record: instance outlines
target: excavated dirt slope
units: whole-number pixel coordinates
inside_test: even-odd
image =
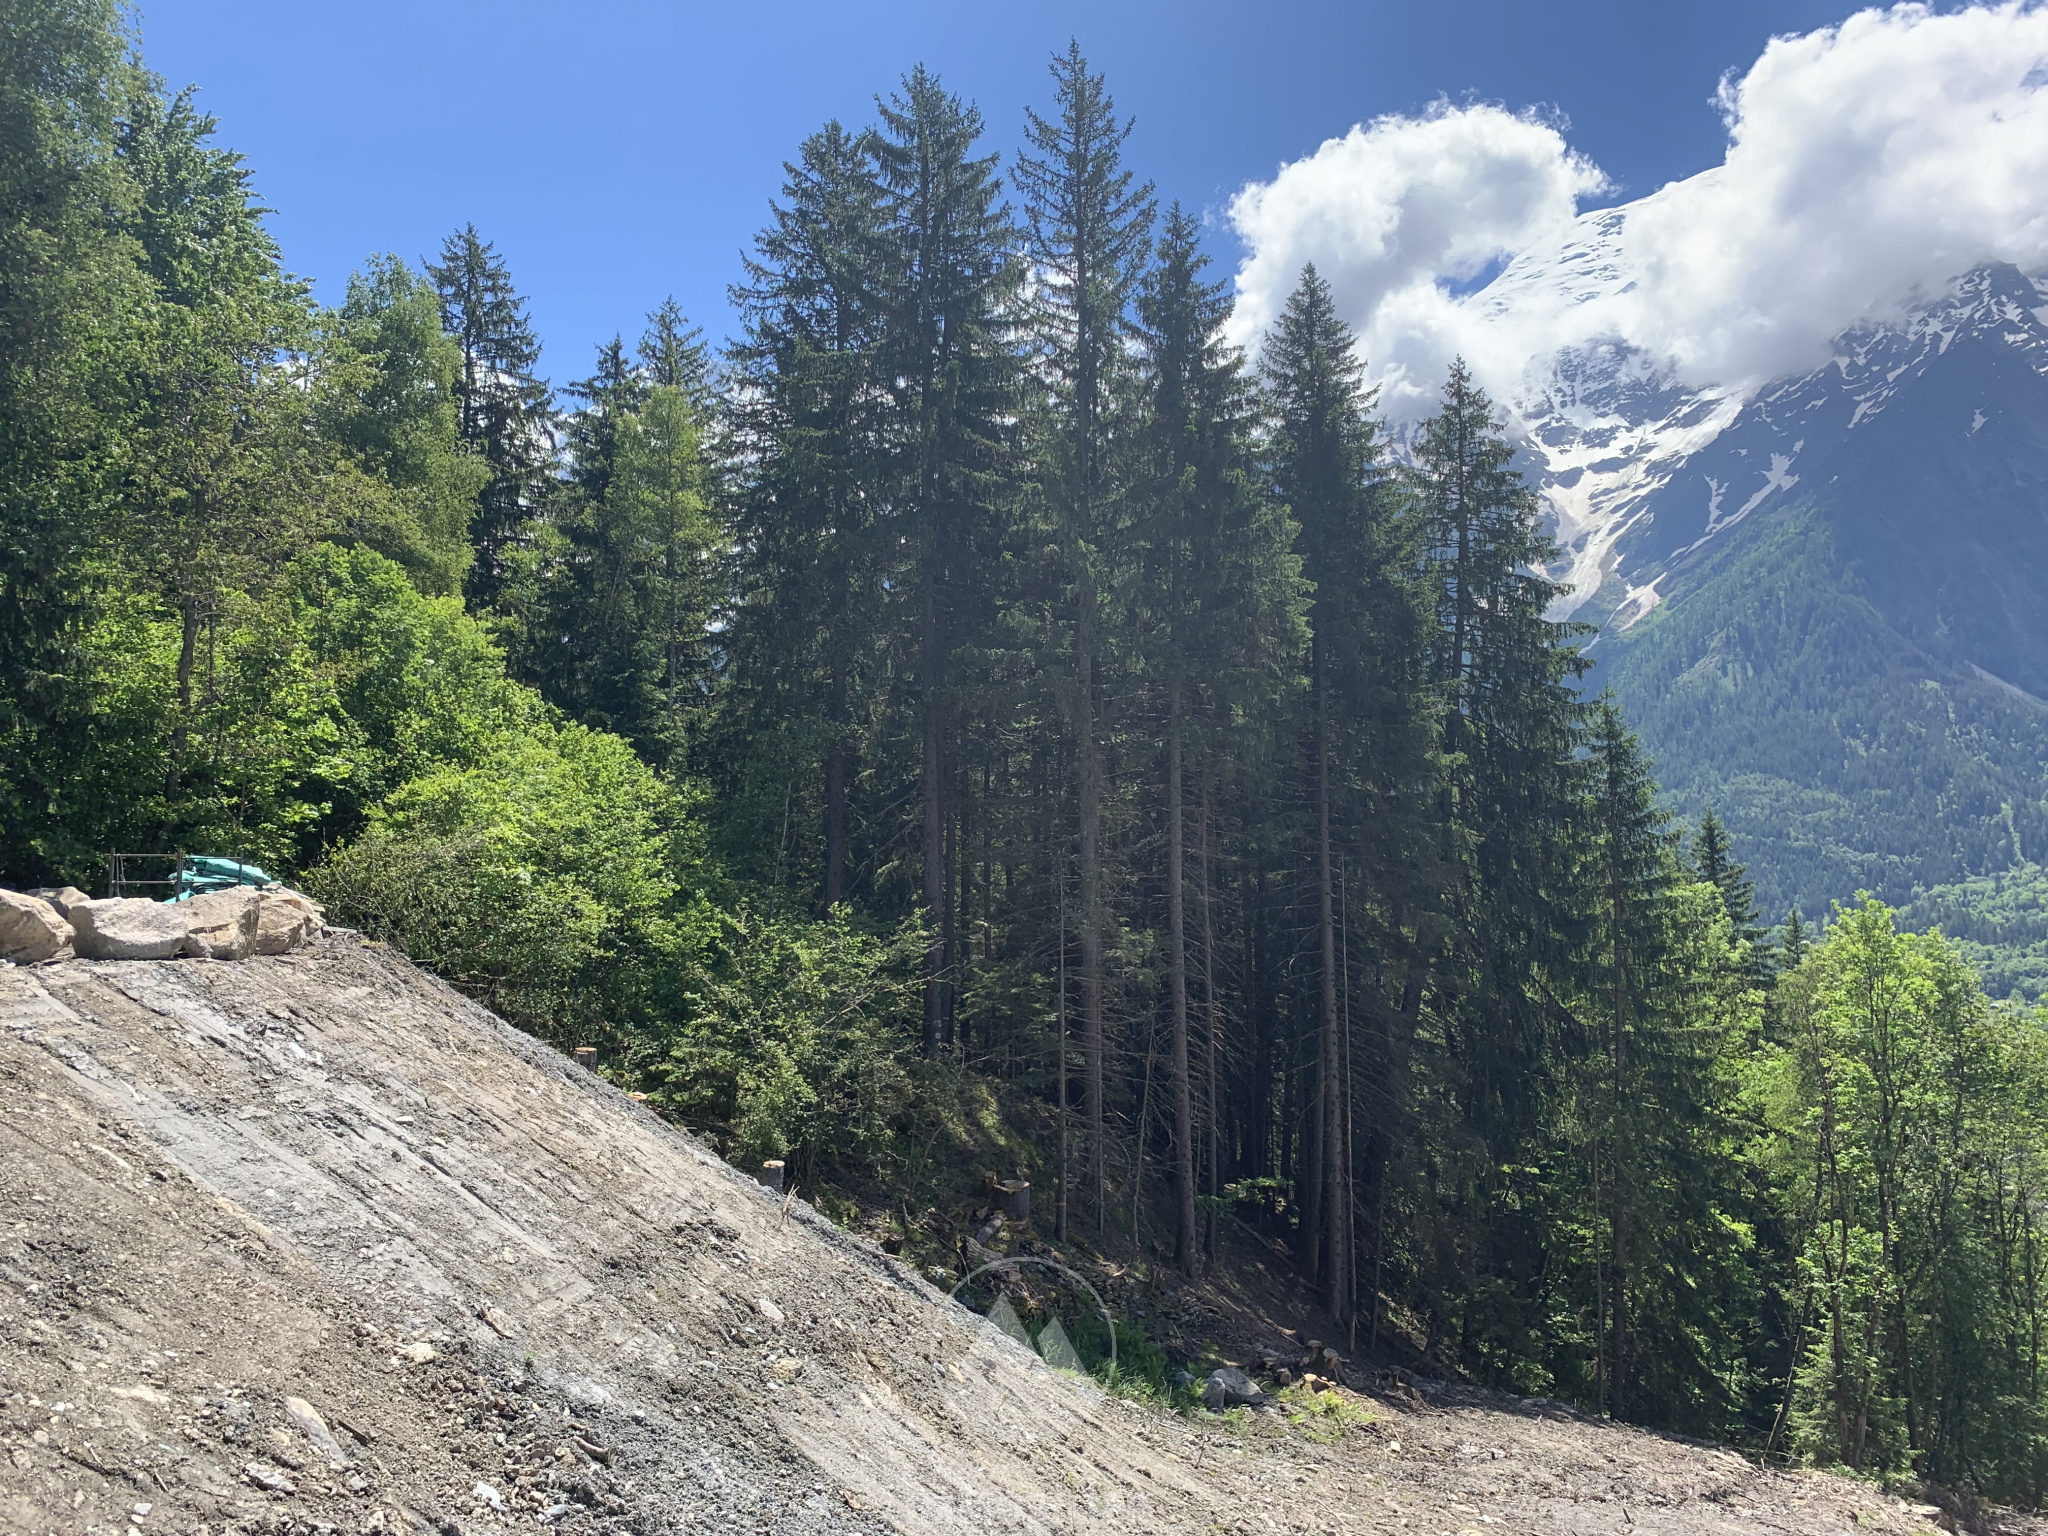
[[[1373,1404],[1378,1421],[1319,1441],[1267,1414],[1189,1421],[1115,1401],[1044,1366],[890,1258],[761,1189],[609,1087],[385,951],[338,934],[299,954],[241,962],[77,963],[0,970],[0,1531],[12,1533],[393,1533],[458,1536],[549,1527],[569,1532],[1522,1532],[1739,1533],[1930,1529],[1925,1513],[1841,1480],[1761,1470],[1730,1454],[1446,1393]]]

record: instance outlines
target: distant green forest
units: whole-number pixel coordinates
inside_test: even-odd
[[[1596,678],[1624,698],[1673,805],[1692,814],[1713,806],[1751,857],[1761,907],[1775,924],[1796,907],[1810,920],[1862,889],[1922,912],[1962,913],[1998,871],[2021,869],[2048,844],[2048,707],[1978,676],[1956,660],[1905,635],[1880,606],[1840,521],[1809,504],[1795,503],[1769,520],[1736,529],[1682,575],[1682,593],[1627,632],[1600,637]]]
[[[2028,862],[2008,870],[1934,888],[1915,897],[1901,911],[1901,920],[1921,928],[1939,928],[1979,972],[1986,992],[1994,998],[2017,998],[2032,1004],[2048,992],[2048,868]]]

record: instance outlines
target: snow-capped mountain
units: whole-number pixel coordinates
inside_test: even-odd
[[[1639,515],[1647,498],[1732,423],[1743,402],[1729,390],[1684,388],[1652,358],[1621,340],[1600,339],[1533,360],[1505,402],[1566,558],[1553,574],[1570,585],[1558,616],[1575,616],[1614,575],[1612,547]],[[1488,321],[1511,323],[1518,313],[1560,314],[1594,309],[1629,294],[1635,284],[1623,247],[1629,208],[1602,209],[1579,218],[1564,241],[1518,255],[1476,298],[1476,308]]]
[[[2031,278],[2008,266],[1989,266],[1962,275],[1943,293],[1901,306],[1896,316],[1864,323],[1840,336],[1826,365],[1753,391],[1685,387],[1643,352],[1612,340],[1571,347],[1533,364],[1506,403],[1565,557],[1554,574],[1572,586],[1558,613],[1625,631],[1669,595],[1672,566],[1810,480],[1812,462],[1884,430],[1884,414],[1896,397],[1921,385],[1959,343],[1984,348],[2037,375],[2048,376],[2048,275]],[[1627,209],[1586,215],[1566,242],[1512,262],[1480,297],[1489,310],[1593,304],[1627,293],[1631,280],[1620,250]],[[1987,376],[1969,409],[1965,436],[1977,434],[2007,406],[1995,377]]]
[[[1918,891],[2048,858],[2048,277],[1993,264],[1842,333],[1823,366],[1749,390],[1686,388],[1637,350],[1596,340],[1540,360],[1502,400],[1564,552],[1555,574],[1575,586],[1559,608],[1598,627],[1593,685],[1615,689],[1681,813],[1714,805],[1737,835],[1774,917],[1796,902],[1810,917],[1861,888],[1901,901]],[[1498,306],[1613,305],[1631,281],[1618,244],[1627,210],[1581,219],[1570,241],[1512,264],[1480,298]]]

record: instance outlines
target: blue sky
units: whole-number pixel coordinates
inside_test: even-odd
[[[1232,193],[1366,118],[1421,111],[1435,98],[1545,107],[1567,119],[1570,146],[1599,163],[1625,201],[1720,162],[1726,139],[1711,97],[1723,71],[1748,69],[1771,36],[1838,22],[1852,7],[1812,0],[1723,0],[1713,5],[1652,0],[1413,0],[1404,4],[857,5],[596,3],[575,7],[506,0],[352,0],[351,4],[159,0],[140,14],[145,57],[174,84],[197,83],[226,143],[247,154],[289,263],[331,301],[365,255],[390,249],[415,260],[469,220],[507,256],[546,347],[542,368],[558,382],[587,373],[593,345],[618,330],[637,337],[641,315],[670,292],[716,337],[730,328],[725,292],[798,140],[829,117],[865,123],[875,97],[920,59],[985,113],[991,146],[1009,153],[1027,103],[1047,108],[1046,58],[1073,36],[1108,78],[1121,110],[1138,118],[1131,160],[1161,191],[1209,214],[1219,263],[1234,267],[1240,248],[1222,212]]]

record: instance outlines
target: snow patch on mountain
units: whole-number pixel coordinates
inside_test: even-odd
[[[1893,315],[1872,317],[1842,333],[1822,367],[1751,390],[1686,387],[1645,352],[1615,337],[1574,345],[1531,364],[1500,403],[1561,552],[1548,574],[1569,586],[1552,616],[1597,618],[1620,629],[1639,621],[1660,602],[1661,569],[1631,565],[1623,550],[1639,544],[1662,550],[1654,566],[1691,554],[1748,518],[1784,504],[1802,480],[1797,467],[1810,444],[1830,446],[1877,423],[1890,403],[1964,336],[2008,347],[2045,376],[2048,368],[2048,274],[2031,276],[1994,264],[1963,274],[1938,293],[1907,296]],[[1634,286],[1622,251],[1628,208],[1584,215],[1561,242],[1517,257],[1475,300],[1500,319],[1526,307],[1550,311],[1606,302]],[[1684,472],[1705,494],[1660,496]],[[1646,525],[1657,516],[1676,524],[1649,540]],[[1968,432],[1974,435],[1988,418],[1979,406]]]

